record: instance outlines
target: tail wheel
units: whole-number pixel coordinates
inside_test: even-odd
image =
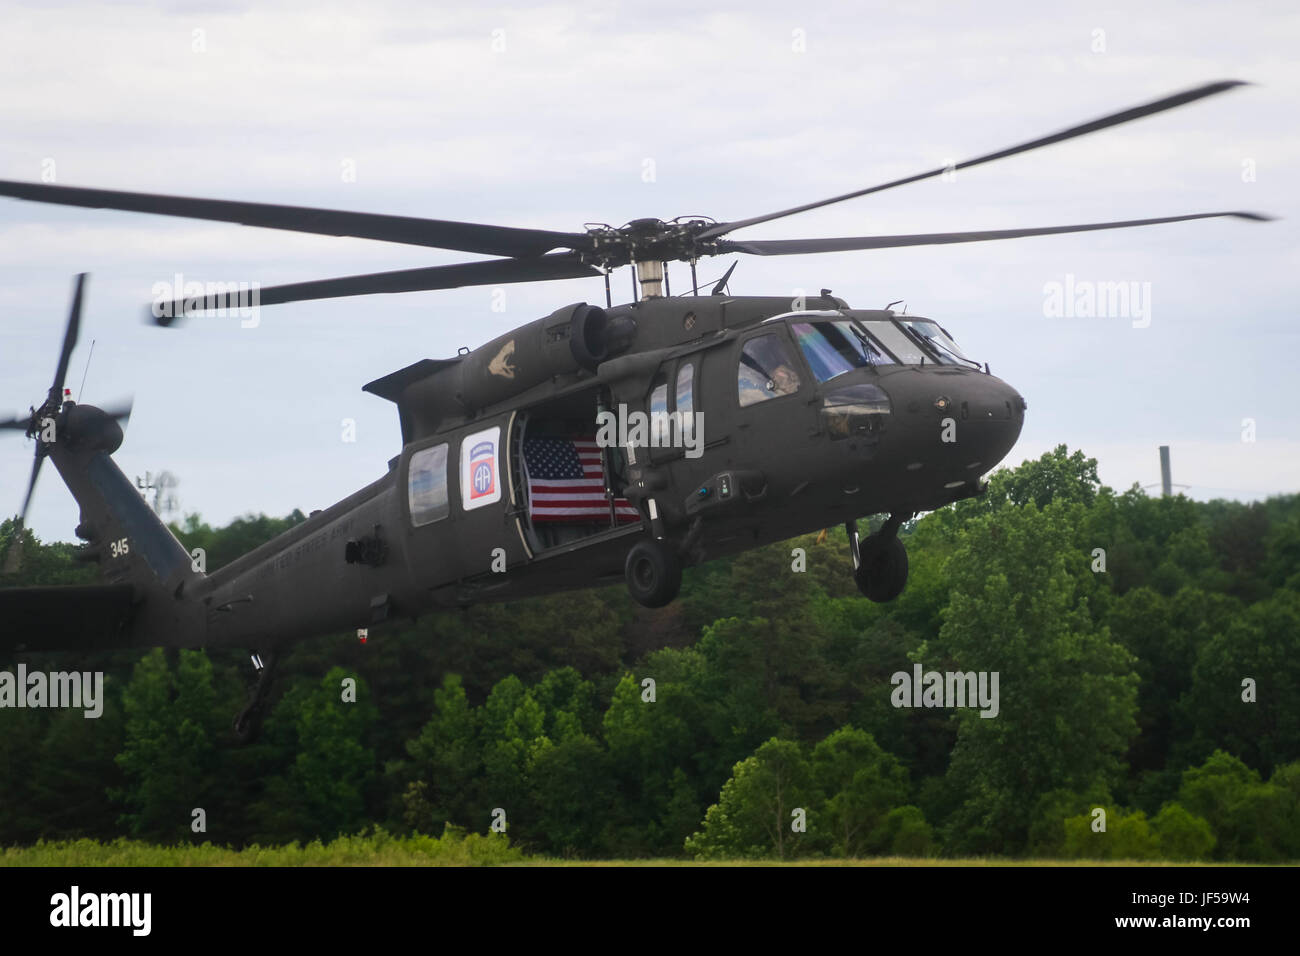
[[[625,566],[626,581],[629,592],[636,601],[644,606],[654,608],[661,607],[671,602],[677,595],[680,589],[682,574],[682,563],[675,550],[668,542],[657,539],[644,539],[633,546],[628,555]]]
[[[861,561],[854,573],[855,581],[861,593],[873,602],[882,603],[892,601],[902,593],[906,585],[909,567],[906,550],[901,540],[892,535],[870,548],[866,547],[867,542],[863,542]]]

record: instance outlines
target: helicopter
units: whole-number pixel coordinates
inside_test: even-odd
[[[247,647],[261,678],[235,729],[247,735],[263,702],[278,650],[299,639],[457,608],[621,581],[638,604],[661,608],[677,596],[685,567],[840,524],[847,530],[856,586],[872,602],[893,601],[905,588],[909,563],[898,529],[908,518],[984,492],[986,475],[1011,451],[1022,429],[1027,403],[1016,389],[964,353],[940,322],[891,310],[854,309],[828,290],[801,298],[729,295],[731,268],[703,295],[695,267],[700,258],[730,254],[789,255],[999,240],[1220,218],[1266,221],[1270,216],[1238,211],[976,232],[783,240],[732,239],[735,231],[1066,141],[1194,102],[1244,84],[1230,79],[1197,87],[972,159],[776,212],[728,222],[695,216],[561,232],[409,217],[1,181],[0,194],[16,199],[228,222],[291,231],[367,238],[498,257],[492,259],[259,288],[256,305],[348,296],[585,277],[604,280],[604,304],[573,303],[451,358],[419,360],[362,387],[396,406],[403,445],[381,478],[210,574],[190,555],[113,462],[129,407],[104,409],[71,401],[63,382],[78,333],[85,275],[78,277],[54,380],[42,405],[0,426],[35,439],[34,465],[8,559],[14,559],[42,461],[50,459],[80,507],[78,559],[98,565],[100,584],[0,589],[0,647],[21,651],[123,647]],[[159,325],[249,305],[243,290],[218,290],[153,301],[145,318]],[[624,265],[634,269],[634,301],[614,305],[609,275]],[[690,289],[671,295],[668,264],[689,264]],[[877,531],[860,536],[858,521],[886,514]]]

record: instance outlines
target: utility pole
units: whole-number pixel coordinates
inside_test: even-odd
[[[1159,446],[1161,473],[1162,496],[1168,497],[1172,495],[1172,482],[1170,458],[1170,448],[1168,445]]]

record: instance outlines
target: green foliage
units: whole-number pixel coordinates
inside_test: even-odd
[[[932,856],[934,848],[934,836],[933,829],[919,808],[909,805],[892,809],[873,833],[871,843],[888,855],[915,858]]]
[[[1080,794],[1066,789],[1054,789],[1040,796],[1032,816],[1028,833],[1028,855],[1041,858],[1056,859],[1066,856],[1065,840],[1066,836],[1065,820],[1072,818],[1088,815],[1093,808],[1114,805],[1109,794],[1104,787],[1095,784],[1088,792]]]
[[[983,499],[973,499],[979,503],[968,506],[973,508],[984,507],[995,509],[1008,505],[1017,507],[1032,504],[1041,510],[1052,502],[1092,504],[1100,488],[1096,459],[1086,457],[1080,450],[1070,454],[1063,443],[1033,462],[1027,461],[1017,468],[1000,470],[990,478],[988,491]]]
[[[190,838],[193,808],[204,808],[214,791],[218,769],[215,743],[215,702],[210,661],[201,652],[179,651],[173,668],[162,650],[153,650],[138,663],[124,694],[126,734],[123,749],[116,759],[127,779],[125,787],[114,795],[128,809],[121,819],[132,835],[167,841]]]
[[[846,725],[818,743],[808,759],[797,742],[772,738],[735,766],[732,776],[723,786],[718,800],[705,814],[701,830],[686,839],[685,850],[698,859],[778,858],[827,853],[843,858],[885,854],[927,857],[933,850],[933,831],[918,807],[906,805],[909,790],[906,772],[896,758],[881,749],[870,734]]]
[[[241,850],[205,843],[198,845],[158,846],[121,838],[105,843],[88,839],[72,841],[38,841],[33,847],[0,849],[0,866],[115,867],[198,866],[488,866],[523,862],[527,858],[502,835],[466,834],[450,827],[440,838],[418,834],[408,837],[394,837],[379,829],[372,833],[341,837],[324,843],[318,840],[302,845],[296,842],[281,846],[251,845]]]
[[[442,688],[435,693],[435,712],[418,736],[405,745],[412,760],[412,766],[403,800],[405,805],[405,822],[417,830],[431,832],[453,820],[469,820],[474,807],[465,800],[481,770],[481,757],[477,739],[480,715],[469,707],[461,679],[458,675],[448,674],[444,679]]]
[[[799,743],[773,738],[758,748],[755,754],[736,765],[732,777],[724,784],[718,802],[706,811],[701,831],[686,839],[685,849],[698,859],[759,858],[774,855],[783,861],[804,852],[805,834],[792,831],[797,810],[805,813],[809,831],[817,825],[810,808],[815,799],[814,783],[808,762]]]
[[[105,671],[105,715],[89,722],[73,711],[0,710],[0,845],[91,837],[109,844],[59,844],[53,854],[208,861],[366,859],[369,836],[298,845],[383,825],[383,859],[417,861],[423,833],[467,831],[427,852],[469,860],[463,846],[504,847],[487,829],[495,807],[506,811],[512,846],[560,857],[799,857],[893,854],[1270,861],[1300,858],[1300,587],[1300,495],[1247,505],[1114,491],[1099,484],[1095,461],[1063,447],[990,477],[989,493],[905,523],[910,582],[896,602],[876,606],[856,594],[842,525],[686,570],[680,601],[656,612],[634,606],[619,586],[467,609],[374,629],[366,646],[341,633],[286,648],[261,737],[237,747],[227,729],[252,680],[244,650],[25,655],[29,668]],[[999,672],[1000,713],[891,705],[892,674],[924,670]],[[284,518],[249,516],[214,529],[192,515],[176,531],[187,548],[204,547],[211,571],[306,519],[298,511]],[[23,568],[3,584],[67,584],[93,580],[94,568],[73,561],[74,545],[43,543],[25,531]],[[165,852],[115,840],[124,834],[181,846]],[[196,841],[271,848],[246,858]],[[1092,833],[1090,811],[1108,808],[1108,833]],[[191,832],[191,809],[207,810],[208,834]],[[357,703],[339,700],[343,677],[357,679]],[[0,554],[13,538],[13,521],[0,522]],[[804,810],[807,832],[790,830],[794,808]],[[1255,702],[1241,699],[1245,677],[1256,681]],[[803,549],[803,572],[792,570],[793,548]]]
[[[212,572],[306,520],[301,511],[296,509],[286,518],[272,518],[265,515],[248,515],[235,519],[223,528],[215,529],[203,522],[198,514],[187,514],[183,522],[169,526],[188,552],[198,547],[204,549],[207,571]]]
[[[376,715],[365,681],[337,666],[327,673],[314,692],[301,701],[297,718],[298,754],[288,776],[290,796],[301,812],[304,831],[325,839],[360,829],[365,823],[366,792],[375,774],[375,755],[365,742]],[[343,681],[355,681],[355,701],[344,701]]]
[[[886,826],[886,819],[893,809],[906,803],[908,792],[907,773],[895,757],[883,751],[869,734],[851,727],[843,727],[816,745],[812,753],[813,779],[820,793],[827,796],[818,821],[833,834],[833,852],[838,856],[855,857],[890,851],[901,827],[917,830],[916,821],[900,818]],[[914,832],[909,838],[916,841]]]
[[[923,646],[917,657],[929,668],[946,661],[954,671],[1000,672],[1000,712],[992,719],[969,709],[955,713],[958,734],[948,775],[968,798],[948,824],[947,842],[959,852],[1021,852],[1026,848],[1028,823],[1039,797],[1053,789],[1085,790],[1096,783],[1111,784],[1120,778],[1122,757],[1136,731],[1136,680],[1133,657],[1092,619],[1086,595],[1093,582],[1080,578],[1089,564],[1071,541],[1080,506],[1052,503],[1043,512],[1031,505],[970,520],[946,569],[953,592],[937,639]]]
[[[73,558],[78,546],[68,543],[42,544],[30,529],[24,528],[22,535],[22,559],[17,571],[9,573],[0,572],[0,587],[68,585],[94,583],[95,570],[90,565],[75,562]],[[15,518],[0,519],[0,569],[4,566],[10,550],[17,540]]]
[[[1209,823],[1203,818],[1193,815],[1177,802],[1166,804],[1151,822],[1151,827],[1156,837],[1160,852],[1160,858],[1175,861],[1199,861],[1208,859],[1215,844],[1215,838]]]
[[[1191,812],[1205,819],[1216,837],[1215,855],[1216,859],[1268,862],[1296,859],[1300,850],[1300,762],[1280,767],[1266,784],[1260,774],[1232,755],[1217,749],[1202,765],[1184,771],[1179,802]]]
[[[1214,746],[1225,748],[1266,773],[1277,763],[1300,756],[1300,670],[1300,592],[1283,588],[1238,615],[1199,648],[1191,683],[1183,707],[1192,725],[1196,751],[1192,759],[1203,757]],[[1254,702],[1244,701],[1246,678],[1254,682]]]
[[[1143,811],[1127,813],[1117,807],[1101,807],[1106,813],[1104,830],[1095,829],[1100,825],[1100,818],[1091,812],[1064,820],[1064,841],[1062,857],[1072,859],[1107,860],[1128,860],[1137,861],[1155,859],[1158,853],[1157,840]]]

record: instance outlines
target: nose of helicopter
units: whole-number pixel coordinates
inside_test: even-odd
[[[951,444],[966,444],[968,451],[977,453],[982,473],[992,469],[1008,454],[1017,441],[1023,426],[1026,403],[1022,396],[1009,384],[988,374],[965,374],[960,387],[953,389],[951,413],[948,417],[956,429],[966,433]],[[941,402],[946,396],[936,396],[936,402]]]
[[[1022,430],[1027,404],[1019,392],[1003,380],[986,373],[962,368],[904,372],[879,381],[890,397],[896,423],[902,427],[893,431],[895,462],[900,463],[919,491],[923,486],[926,495],[949,496],[973,488],[980,477],[995,468],[1013,448]]]

